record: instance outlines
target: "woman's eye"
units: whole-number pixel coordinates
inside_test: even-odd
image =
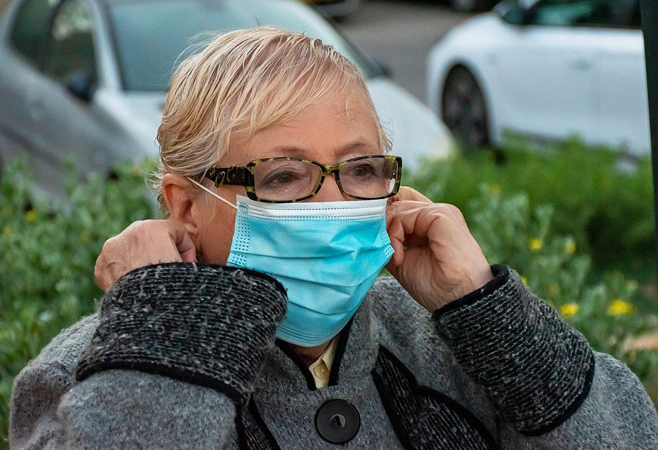
[[[356,177],[363,177],[375,175],[376,169],[372,165],[368,164],[364,164],[352,167],[348,170],[348,175]]]
[[[299,179],[298,174],[290,171],[282,171],[280,172],[276,172],[269,175],[265,179],[263,184],[268,185],[286,184],[291,183]]]
[[[288,183],[292,181],[296,178],[293,173],[288,172],[284,172],[286,173],[277,174],[273,181],[275,181],[279,183]]]

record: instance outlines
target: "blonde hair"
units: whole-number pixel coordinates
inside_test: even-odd
[[[164,174],[175,173],[185,176],[196,177],[210,168],[228,151],[232,136],[238,134],[248,137],[270,125],[287,121],[303,109],[326,95],[345,92],[349,95],[355,93],[363,98],[379,128],[380,147],[390,150],[390,143],[379,121],[366,86],[356,67],[333,48],[303,34],[269,26],[229,32],[215,37],[198,53],[184,60],[173,75],[157,137],[160,148],[160,167],[154,182],[159,201],[164,208],[164,201],[161,190],[161,181]]]

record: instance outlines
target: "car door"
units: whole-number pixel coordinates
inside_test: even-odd
[[[560,8],[564,2],[556,1],[538,2],[526,25],[507,25],[507,38],[498,56],[498,77],[501,90],[497,94],[502,106],[497,113],[500,126],[526,134],[552,138],[564,138],[573,133],[579,134],[587,140],[595,137],[597,131],[596,124],[597,61],[595,53],[597,46],[597,30],[569,26],[568,21],[560,21],[560,12],[551,9],[556,6]]]
[[[39,69],[43,47],[48,32],[49,22],[54,6],[49,0],[23,0],[11,6],[3,24],[3,35],[4,41],[0,47],[0,96],[2,103],[0,109],[0,154],[5,161],[15,156],[27,157],[29,165],[34,165],[39,159],[37,144],[39,140],[38,111],[33,106],[38,100],[35,87],[42,82]]]
[[[99,79],[94,35],[95,27],[90,4],[85,0],[63,0],[55,10],[42,59],[42,82],[37,85],[35,94],[38,98],[33,107],[41,140],[38,144],[41,157],[39,172],[43,184],[61,192],[64,185],[63,178],[67,171],[67,161],[73,162],[78,171],[84,174],[91,170],[106,168],[105,157],[107,140],[103,128],[98,122],[96,108],[93,98]]]
[[[616,146],[625,146],[628,151],[637,154],[647,154],[650,149],[650,137],[644,44],[641,26],[638,0],[620,0],[620,7],[617,14],[617,20],[600,39],[599,65],[600,69],[598,97],[598,135],[601,142]]]

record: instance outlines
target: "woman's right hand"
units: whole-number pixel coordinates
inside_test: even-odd
[[[182,224],[171,220],[147,220],[134,222],[122,232],[106,241],[96,262],[94,272],[95,283],[105,292],[121,277],[132,270],[152,264],[171,262],[197,262],[195,245]]]

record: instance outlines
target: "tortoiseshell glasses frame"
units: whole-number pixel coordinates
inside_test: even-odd
[[[334,165],[326,165],[316,161],[292,157],[277,157],[252,160],[244,166],[235,165],[230,167],[220,168],[214,166],[205,172],[205,177],[213,181],[216,187],[220,187],[224,185],[235,185],[244,187],[248,198],[257,201],[269,203],[292,203],[302,201],[315,196],[321,188],[326,176],[333,175],[340,192],[347,197],[362,200],[367,200],[387,198],[395,195],[399,190],[401,180],[402,158],[398,156],[378,154],[358,157],[346,160]],[[257,166],[272,161],[298,161],[316,166],[321,170],[319,178],[311,192],[307,195],[291,199],[268,199],[260,197],[257,193],[254,174]],[[378,160],[383,159],[382,163],[389,163],[392,171],[390,179],[395,181],[391,191],[384,195],[373,197],[358,196],[345,191],[340,179],[340,170],[348,164],[352,164],[364,160]]]

